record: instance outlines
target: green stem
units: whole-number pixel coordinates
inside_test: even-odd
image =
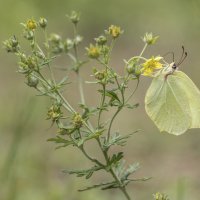
[[[118,177],[115,172],[112,168],[112,166],[109,171],[116,182],[118,183],[119,187],[119,188],[125,196],[127,200],[131,200],[130,196],[128,194],[124,185],[122,185],[122,183],[120,179]],[[100,148],[103,154],[106,161],[106,165],[108,166],[109,164],[109,157],[107,151],[106,151],[103,149],[99,138],[97,138],[97,141]]]
[[[119,106],[117,110],[113,116],[110,122],[108,130],[107,138],[107,142],[108,142],[110,138],[112,125],[114,121],[114,120],[120,111],[122,110],[123,106],[121,106],[123,105]]]
[[[100,126],[101,116],[102,113],[105,100],[105,85],[103,85],[103,94],[101,99],[100,108],[99,106],[100,111],[99,109],[98,120],[98,125],[97,125],[99,130]]]
[[[106,64],[109,65],[110,57],[111,59],[111,53],[113,49],[115,41],[113,38],[110,45],[108,56],[108,60],[107,58]]]
[[[111,169],[110,171],[113,177],[118,183],[118,184],[122,186],[119,187],[120,189],[123,193],[127,199],[127,200],[131,200],[130,196],[129,195],[126,190],[125,186],[122,185],[121,181],[117,176],[112,168]]]
[[[147,43],[146,43],[141,52],[139,56],[139,57],[143,57],[142,56],[148,45]]]
[[[91,161],[99,165],[100,166],[105,168],[105,166],[100,162],[96,159],[91,157],[91,156],[88,155],[83,146],[82,146],[79,148],[86,157]]]
[[[79,73],[79,70],[77,73],[78,79],[78,83],[80,96],[81,100],[81,104],[85,104],[85,100],[83,88],[82,79]]]
[[[135,56],[129,59],[128,62],[128,63],[135,59],[137,59],[137,63],[140,59],[142,59],[146,61],[146,58],[142,57],[142,56],[148,45],[147,43],[146,43],[143,48],[139,56]]]
[[[50,56],[49,47],[50,49],[50,47],[47,34],[46,28],[45,27],[44,31],[45,45],[47,54],[47,58],[51,57]]]
[[[137,79],[137,83],[135,88],[128,98],[126,99],[125,104],[128,103],[128,102],[132,97],[135,93],[139,85],[139,79]]]

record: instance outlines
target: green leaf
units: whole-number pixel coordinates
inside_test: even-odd
[[[109,158],[109,164],[108,168],[112,167],[110,166],[115,166],[117,163],[118,165],[118,163],[123,157],[123,152],[118,152],[117,154],[113,154],[111,158]]]
[[[93,174],[93,173],[102,169],[104,169],[100,166],[95,166],[89,169],[83,170],[63,170],[64,173],[74,174],[78,177],[86,177],[84,178],[89,179]]]
[[[104,130],[105,129],[100,129],[102,130],[98,130],[94,133],[93,134],[89,133],[89,134],[85,136],[84,141],[84,142],[92,139],[97,138],[103,134]]]
[[[120,99],[118,97],[116,92],[113,91],[115,90],[106,90],[106,91],[105,95],[109,97],[111,97],[112,100],[118,100],[116,101],[120,102]]]
[[[104,142],[103,147],[106,151],[108,149],[113,145],[117,145],[124,146],[126,143],[128,138],[130,138],[133,134],[138,132],[140,130],[137,130],[132,133],[124,136],[121,135],[117,132],[113,135],[111,137],[109,141],[108,142],[105,138]]]
[[[90,189],[101,188],[99,189],[104,190],[109,189],[116,188],[120,187],[118,183],[115,181],[111,182],[104,183],[96,184],[92,186],[87,187],[83,189],[77,190],[81,192],[83,191],[92,190]]]
[[[139,163],[135,163],[131,165],[129,165],[129,166],[123,173],[123,175],[121,179],[123,180],[127,180],[129,176],[137,171],[140,167]]]
[[[64,144],[55,148],[57,149],[71,145],[75,145],[75,143],[73,141],[67,140],[59,136],[56,136],[58,137],[48,139],[47,141],[52,141],[58,144]]]
[[[93,107],[89,107],[84,104],[79,104],[80,108],[82,108],[84,111],[82,115],[83,120],[84,119],[87,119],[89,116],[97,114],[95,113],[98,112],[98,109]]]

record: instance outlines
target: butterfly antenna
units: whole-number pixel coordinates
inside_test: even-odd
[[[184,61],[187,56],[187,51],[186,53],[183,45],[182,47],[182,54],[180,59],[178,63],[177,62],[177,66],[178,66]]]
[[[174,59],[175,55],[174,57],[174,52],[167,52],[167,53],[162,56],[162,57],[166,57],[167,55],[172,54],[173,61],[174,63]]]

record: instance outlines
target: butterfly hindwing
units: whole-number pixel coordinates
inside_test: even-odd
[[[178,82],[181,84],[182,88],[186,94],[187,96],[190,108],[191,119],[191,123],[190,128],[200,128],[200,92],[199,90],[193,82],[186,74],[181,71],[177,71],[175,74],[177,78],[177,82]]]

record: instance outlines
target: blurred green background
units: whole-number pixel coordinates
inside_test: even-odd
[[[24,22],[29,18],[33,17],[37,19],[42,16],[48,19],[49,32],[56,32],[66,37],[72,33],[72,28],[65,15],[73,10],[81,11],[81,22],[78,30],[84,37],[86,46],[92,42],[92,38],[96,37],[112,23],[120,26],[126,31],[116,45],[112,57],[114,65],[120,73],[124,66],[123,59],[127,59],[134,55],[139,53],[143,45],[141,38],[145,32],[152,32],[160,36],[158,43],[147,50],[145,56],[161,55],[173,50],[178,60],[181,53],[181,46],[184,45],[188,53],[188,57],[180,67],[184,70],[200,88],[200,63],[199,59],[200,53],[200,0],[137,0],[125,0],[121,1],[113,0],[108,1],[104,0],[99,1],[91,0],[60,0],[56,1],[38,0],[31,1],[27,0],[0,0],[0,42],[15,34],[22,38],[20,22]],[[47,99],[35,96],[36,92],[25,86],[23,77],[16,73],[17,66],[15,57],[1,50],[0,55],[1,64],[0,81],[0,90],[1,94],[0,107],[0,200],[7,200],[65,200],[103,200],[112,198],[118,200],[122,200],[123,196],[118,192],[103,192],[96,190],[78,194],[77,189],[103,179],[103,177],[95,177],[90,180],[78,179],[74,176],[64,175],[60,170],[84,167],[88,166],[88,161],[72,148],[62,149],[55,151],[55,145],[45,141],[56,133],[54,129],[49,129],[50,125],[45,119],[48,105]],[[143,129],[140,133],[135,135],[124,149],[128,163],[139,161],[142,167],[135,177],[146,176],[152,176],[152,180],[142,183],[134,183],[127,188],[135,200],[142,200],[153,199],[151,195],[157,191],[166,192],[172,200],[194,200],[199,199],[200,192],[200,129],[190,130],[185,134],[177,137],[167,134],[160,133],[145,113],[144,106],[144,97],[151,80],[143,77],[140,87],[133,101],[141,103],[137,110],[123,111],[116,121],[114,128],[126,133],[130,130]],[[92,105],[99,101],[98,96],[91,100],[90,95],[94,90],[93,86],[87,84],[86,89],[88,102]],[[71,102],[77,103],[78,94],[75,89],[76,84],[74,84],[74,90],[68,90]],[[82,73],[85,78],[91,79],[90,75],[92,68],[89,64]],[[94,155],[98,154],[92,144],[90,150]],[[60,62],[60,66],[66,63]]]

